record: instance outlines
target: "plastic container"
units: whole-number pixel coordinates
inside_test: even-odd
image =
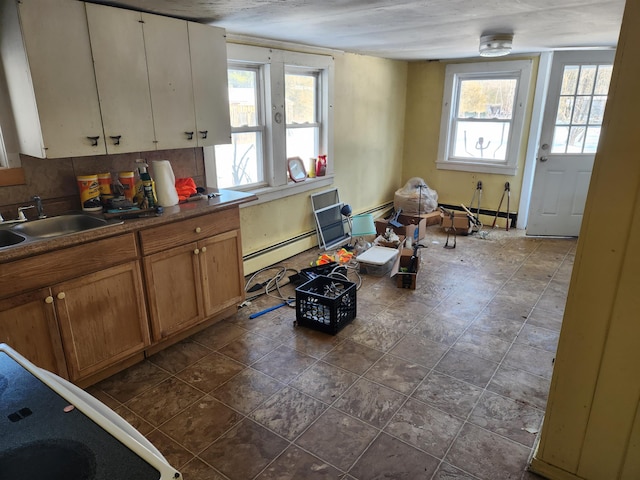
[[[101,196],[108,195],[112,195],[111,180],[111,173],[100,173],[97,175],[99,186]]]
[[[356,284],[343,280],[326,276],[319,276],[296,288],[296,321],[298,325],[307,327],[327,333],[335,334],[356,317],[357,312],[356,291]]]
[[[83,211],[93,212],[102,211],[102,206],[100,198],[100,189],[97,175],[83,175],[77,177],[78,186],[80,195],[81,205]]]
[[[391,271],[395,260],[399,253],[398,249],[379,246],[373,246],[358,256],[359,268],[360,273],[376,276],[383,276],[387,274]]]
[[[133,171],[125,171],[119,173],[118,178],[124,189],[124,195],[128,200],[133,201],[135,193],[135,177]]]

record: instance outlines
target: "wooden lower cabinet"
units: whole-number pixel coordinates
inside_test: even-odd
[[[153,339],[158,341],[169,336],[174,333],[198,323],[202,318],[202,290],[200,286],[201,278],[198,255],[199,251],[195,242],[154,254],[144,258],[147,291],[150,311]]]
[[[37,290],[0,301],[0,343],[5,343],[11,347],[37,366],[50,371],[64,378],[69,379],[67,371],[64,354],[55,314],[52,296],[49,287]]]
[[[234,230],[144,257],[147,292],[149,301],[152,330],[154,341],[159,341],[197,324],[236,303],[241,303],[244,296],[244,281],[242,270],[240,230]]]
[[[63,343],[69,377],[73,382],[100,371],[143,350],[150,344],[148,324],[140,268],[136,260],[124,264],[112,267],[59,284],[51,288]]]
[[[205,317],[209,317],[235,304],[240,304],[244,298],[244,277],[241,269],[242,261],[242,249],[239,229],[209,238],[198,243],[201,251],[199,258],[201,267]]]

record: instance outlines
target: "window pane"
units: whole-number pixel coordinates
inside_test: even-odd
[[[318,153],[318,127],[310,127],[306,128],[287,128],[286,133],[286,158],[298,156],[304,161],[306,166],[308,163],[308,159],[317,157]]]
[[[482,158],[490,160],[505,160],[510,127],[509,122],[481,122],[459,121],[456,125],[456,129],[453,149],[454,153],[454,157],[463,158]]]
[[[259,183],[264,180],[264,176],[260,145],[261,136],[260,132],[245,132],[243,133],[232,133],[232,145],[219,145],[215,146],[216,169],[217,175],[217,184],[218,188],[227,188],[247,185]]]
[[[253,70],[235,69],[229,69],[228,73],[229,95],[231,126],[235,127],[258,126],[257,93],[257,71]]]
[[[572,123],[582,125],[586,124],[588,119],[591,97],[589,96],[580,96],[575,98],[575,106],[574,110]]]
[[[317,121],[316,110],[316,75],[289,74],[285,74],[285,92],[286,124],[293,124],[315,123]]]
[[[579,66],[565,66],[563,74],[563,78],[561,90],[561,95],[574,95],[576,90],[577,82],[579,71]]]
[[[583,126],[571,126],[570,130],[567,148],[567,153],[581,153],[582,151],[585,138],[586,128]]]
[[[593,97],[591,110],[589,118],[589,124],[594,125],[598,125],[602,124],[603,118],[607,97],[603,96],[596,96],[598,97]]]
[[[554,130],[554,134],[553,139],[551,150],[552,153],[566,153],[568,135],[569,133],[569,127],[556,126]]]
[[[592,94],[595,81],[595,77],[597,66],[582,66],[581,68],[580,75],[577,92],[578,95],[588,95]]]
[[[584,146],[584,153],[596,153],[600,135],[601,128],[599,127],[587,127],[587,133]]]
[[[512,118],[514,101],[517,85],[517,79],[491,79],[489,80],[461,80],[460,85],[458,111],[457,118],[491,118],[508,119]]]
[[[556,121],[556,124],[569,124],[572,114],[573,108],[573,104],[574,96],[566,96],[564,97],[560,97]]]
[[[613,67],[610,65],[599,65],[594,94],[599,95],[607,95],[609,87]]]

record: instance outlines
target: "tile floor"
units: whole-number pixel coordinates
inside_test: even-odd
[[[284,307],[251,320],[249,314],[280,303],[274,298],[262,297],[230,318],[88,389],[145,434],[188,480],[213,479],[433,479],[534,479],[525,469],[542,421],[576,244],[576,240],[527,238],[519,231],[493,230],[484,241],[477,236],[459,237],[456,250],[442,249],[445,237],[438,227],[429,227],[421,254],[421,270],[416,291],[398,289],[391,278],[366,276],[357,295],[357,318],[335,337],[293,325],[295,309]],[[320,251],[313,249],[282,263],[291,268],[305,268]],[[290,286],[282,288],[285,294],[294,294]]]

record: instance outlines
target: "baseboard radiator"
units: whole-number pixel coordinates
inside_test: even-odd
[[[290,238],[243,256],[244,269],[245,275],[274,264],[311,248],[318,246],[317,233],[315,229]],[[379,206],[359,213],[372,213],[376,218],[384,215],[393,208],[393,202],[389,202]]]

